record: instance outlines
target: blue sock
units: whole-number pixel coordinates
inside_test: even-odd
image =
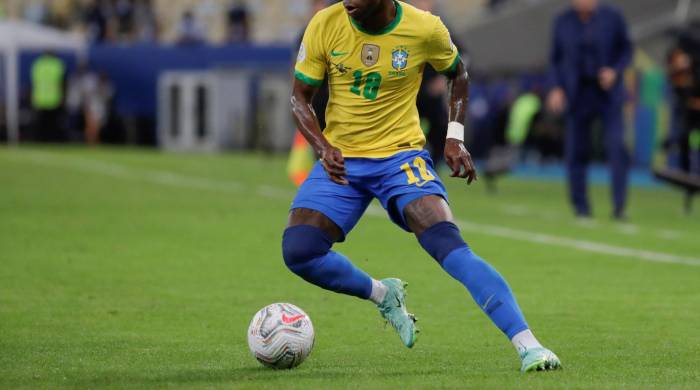
[[[283,256],[286,264],[291,271],[308,282],[327,290],[367,299],[371,296],[372,280],[365,272],[354,266],[348,258],[336,252],[330,251],[333,241],[321,230],[315,227],[306,225],[299,225],[288,228],[284,233],[283,240]]]
[[[502,332],[510,339],[521,331],[529,328],[509,286],[500,274],[491,266],[475,254],[471,250],[463,240],[456,225],[448,222],[443,222],[430,228],[419,237],[419,242],[440,264],[445,271],[464,285],[468,290],[476,302]]]

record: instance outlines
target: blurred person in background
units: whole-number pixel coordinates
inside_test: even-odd
[[[66,75],[66,66],[63,60],[52,53],[47,52],[39,56],[31,65],[31,102],[34,118],[34,127],[35,135],[40,142],[62,142],[67,140],[63,119],[64,88]]]
[[[680,170],[687,173],[692,173],[692,159],[691,136],[693,132],[700,128],[700,24],[694,23],[680,33],[677,42],[668,54],[667,61],[667,68],[675,99],[675,112],[677,117],[678,129],[668,142],[669,146],[677,146],[678,150]]]
[[[127,43],[133,41],[135,28],[134,23],[134,5],[132,0],[116,0],[114,4],[115,17],[117,36],[118,42]]]
[[[488,109],[486,116],[485,126],[481,128],[479,133],[474,133],[474,146],[480,146],[486,160],[485,177],[489,179],[503,172],[504,162],[507,167],[507,161],[512,161],[514,156],[508,142],[507,133],[508,125],[515,97],[510,84],[504,79],[496,78],[489,82],[487,89]]]
[[[594,0],[572,0],[572,6],[557,17],[554,23],[551,56],[551,74],[554,87],[548,98],[549,108],[555,112],[567,112],[567,131],[565,142],[565,153],[568,172],[569,195],[577,217],[589,218],[592,214],[587,192],[587,168],[591,147],[592,122],[600,117],[605,131],[604,142],[612,172],[613,218],[624,221],[627,196],[629,160],[624,141],[623,104],[625,96],[622,76],[632,57],[632,47],[623,15],[617,9]]]
[[[135,40],[138,42],[155,42],[158,40],[159,32],[159,27],[156,14],[151,0],[136,0],[134,4],[133,16],[134,22],[133,22],[135,29]]]
[[[111,82],[105,74],[99,74],[93,71],[85,64],[81,64],[78,69],[69,79],[67,97],[67,107],[72,116],[78,120],[72,121],[82,125],[85,142],[90,145],[97,145],[100,141],[100,135],[107,122],[112,98],[114,94],[114,90]]]
[[[204,29],[197,19],[193,10],[187,10],[183,15],[177,29],[178,33],[178,43],[182,45],[196,45],[204,43],[205,37]]]
[[[534,161],[541,164],[561,161],[563,157],[563,137],[566,125],[563,115],[550,112],[544,103],[546,98],[547,86],[546,76],[526,76],[522,81],[521,94],[515,101],[512,108],[507,133],[508,140],[511,145],[523,144],[521,159],[525,161]]]
[[[235,0],[232,4],[228,11],[227,19],[228,21],[228,41],[231,43],[247,43],[249,40],[250,25],[249,14],[246,4],[241,0]]]
[[[110,119],[111,106],[114,93],[114,86],[106,73],[100,72],[98,76],[95,84],[91,85],[92,88],[86,91],[85,99],[86,136],[86,141],[90,144],[94,145],[101,141],[101,136]]]
[[[109,40],[111,35],[110,30],[110,21],[114,13],[111,2],[108,0],[97,0],[87,7],[84,13],[84,21],[86,28],[86,32],[87,38],[90,43],[101,43]]]
[[[423,129],[426,135],[429,151],[436,167],[442,167],[443,158],[448,122],[448,117],[446,96],[448,91],[448,86],[447,79],[438,73],[428,64],[424,70],[423,79],[417,100],[417,104],[422,124]],[[436,14],[436,0],[414,0],[410,2],[417,8],[421,10]],[[467,67],[469,67],[469,59],[462,46],[457,42],[455,42]],[[448,24],[448,30],[451,30]]]
[[[24,8],[22,14],[23,19],[29,22],[37,24],[43,24],[48,21],[49,11],[46,4],[44,2],[37,0],[30,0],[25,3]]]
[[[84,132],[83,90],[83,86],[92,75],[86,61],[79,62],[76,68],[70,75],[67,82],[65,105],[68,119],[68,127],[71,133],[72,139],[75,132]]]
[[[523,159],[527,154],[529,145],[525,142],[529,140],[536,145],[537,140],[533,131],[534,126],[537,116],[541,113],[542,103],[541,96],[535,83],[527,77],[522,80],[521,93],[515,98],[511,106],[506,132],[508,147],[513,148],[517,148],[522,147]]]

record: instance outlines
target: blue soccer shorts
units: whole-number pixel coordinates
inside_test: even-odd
[[[349,185],[336,184],[330,179],[319,161],[315,164],[309,176],[300,188],[292,204],[291,209],[303,208],[315,210],[325,215],[341,228],[345,235],[349,234],[374,198],[378,199],[389,215],[392,221],[405,230],[410,232],[403,215],[404,208],[414,200],[430,195],[438,195],[447,200],[447,193],[434,168],[432,160],[426,151],[405,151],[386,158],[346,158],[345,163]]]

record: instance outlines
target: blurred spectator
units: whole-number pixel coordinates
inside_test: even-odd
[[[231,43],[245,43],[249,41],[249,30],[250,28],[249,13],[245,4],[242,0],[236,0],[231,6],[228,11],[227,17],[228,25],[228,41]]]
[[[526,89],[522,94],[515,99],[511,108],[510,114],[507,127],[507,140],[510,145],[519,146],[523,145],[530,135],[537,116],[541,110],[541,98],[533,91]]]
[[[72,133],[73,132],[79,129],[84,131],[84,123],[83,94],[84,86],[91,75],[88,67],[85,62],[81,62],[69,77],[67,83],[65,105],[68,118],[68,127]]]
[[[679,130],[676,134],[672,134],[671,145],[678,147],[680,166],[681,170],[687,173],[692,172],[691,165],[692,159],[691,136],[694,130],[700,129],[700,24],[694,23],[681,33],[677,43],[668,55],[668,71],[676,102],[676,112],[678,116]]]
[[[178,27],[178,43],[182,45],[192,45],[204,43],[205,39],[204,29],[200,24],[195,16],[194,12],[192,10],[188,10],[183,15]]]
[[[563,137],[565,125],[563,116],[547,109],[543,103],[545,95],[545,82],[542,78],[536,76],[523,79],[522,94],[514,102],[507,132],[509,144],[514,145],[523,145],[522,159],[529,159],[534,150],[540,163],[545,163],[551,160],[560,160],[563,155]]]
[[[110,79],[106,73],[100,73],[95,84],[91,85],[91,89],[87,90],[85,95],[86,141],[90,144],[95,144],[100,141],[100,136],[104,128],[108,123],[112,99],[114,95],[114,89]]]
[[[38,57],[33,63],[31,69],[32,94],[31,101],[34,118],[34,131],[38,140],[44,142],[59,142],[67,140],[63,120],[64,82],[65,84],[66,67],[63,60],[51,53],[47,52]]]
[[[624,142],[623,104],[625,95],[622,76],[632,57],[632,49],[624,17],[617,9],[600,3],[596,0],[572,0],[572,6],[555,19],[551,60],[551,71],[554,87],[548,99],[549,107],[555,112],[563,112],[568,106],[567,115],[568,126],[565,147],[569,179],[569,195],[577,216],[591,217],[591,209],[587,194],[586,172],[591,148],[591,127],[594,120],[601,117],[605,130],[604,142],[612,172],[613,216],[617,219],[624,219],[627,196],[629,159]]]
[[[469,142],[470,152],[477,159],[491,158],[492,150],[506,145],[506,130],[510,114],[510,109],[513,99],[510,89],[508,78],[495,78],[490,80],[483,77],[477,78],[470,84],[469,123],[471,133]]]
[[[87,40],[92,43],[101,43],[106,41],[110,38],[109,21],[113,14],[113,10],[109,0],[96,0],[85,10],[84,20],[86,27]]]
[[[23,14],[23,19],[30,22],[38,24],[45,24],[48,20],[48,10],[47,6],[44,2],[37,0],[30,0],[25,4]]]
[[[532,146],[537,150],[541,164],[553,161],[561,161],[563,154],[563,138],[566,125],[564,117],[543,108],[535,117],[531,128],[529,136],[526,142],[528,147]]]
[[[424,68],[423,79],[417,100],[417,104],[422,124],[423,129],[426,133],[427,143],[433,160],[436,167],[440,167],[444,157],[443,155],[444,151],[448,121],[448,115],[446,97],[448,90],[447,80],[438,73],[429,64]],[[422,10],[435,14],[436,12],[436,4],[435,0],[413,0],[412,4]],[[468,59],[464,50],[457,42],[456,45],[459,49],[465,64],[468,65]]]
[[[80,123],[83,128],[85,142],[91,145],[97,144],[100,140],[100,135],[107,122],[112,98],[114,93],[112,84],[106,74],[98,74],[90,70],[87,66],[82,64],[69,80],[68,87],[67,107],[71,115],[78,118],[75,122]]]
[[[138,42],[154,42],[158,40],[159,32],[159,28],[157,19],[153,5],[151,0],[136,0],[134,4],[133,17],[134,21],[133,24],[135,28],[134,39]]]
[[[129,42],[133,41],[134,27],[134,5],[132,0],[116,0],[114,5],[117,39],[120,42]]]
[[[489,96],[489,87],[485,79],[470,83],[469,100],[468,111],[469,109],[469,148],[470,152],[474,158],[481,159],[486,158],[488,154],[489,144],[487,139],[491,131],[491,113],[493,110]]]

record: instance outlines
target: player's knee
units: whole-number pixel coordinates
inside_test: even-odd
[[[461,236],[459,229],[453,222],[441,222],[425,230],[418,238],[420,244],[430,255],[440,263],[451,253],[457,249],[468,247]]]
[[[298,225],[286,229],[284,233],[282,242],[283,256],[285,263],[290,269],[294,270],[294,267],[308,262],[319,257],[326,255],[329,251],[333,243],[326,233],[319,229],[313,226],[303,225]]]

